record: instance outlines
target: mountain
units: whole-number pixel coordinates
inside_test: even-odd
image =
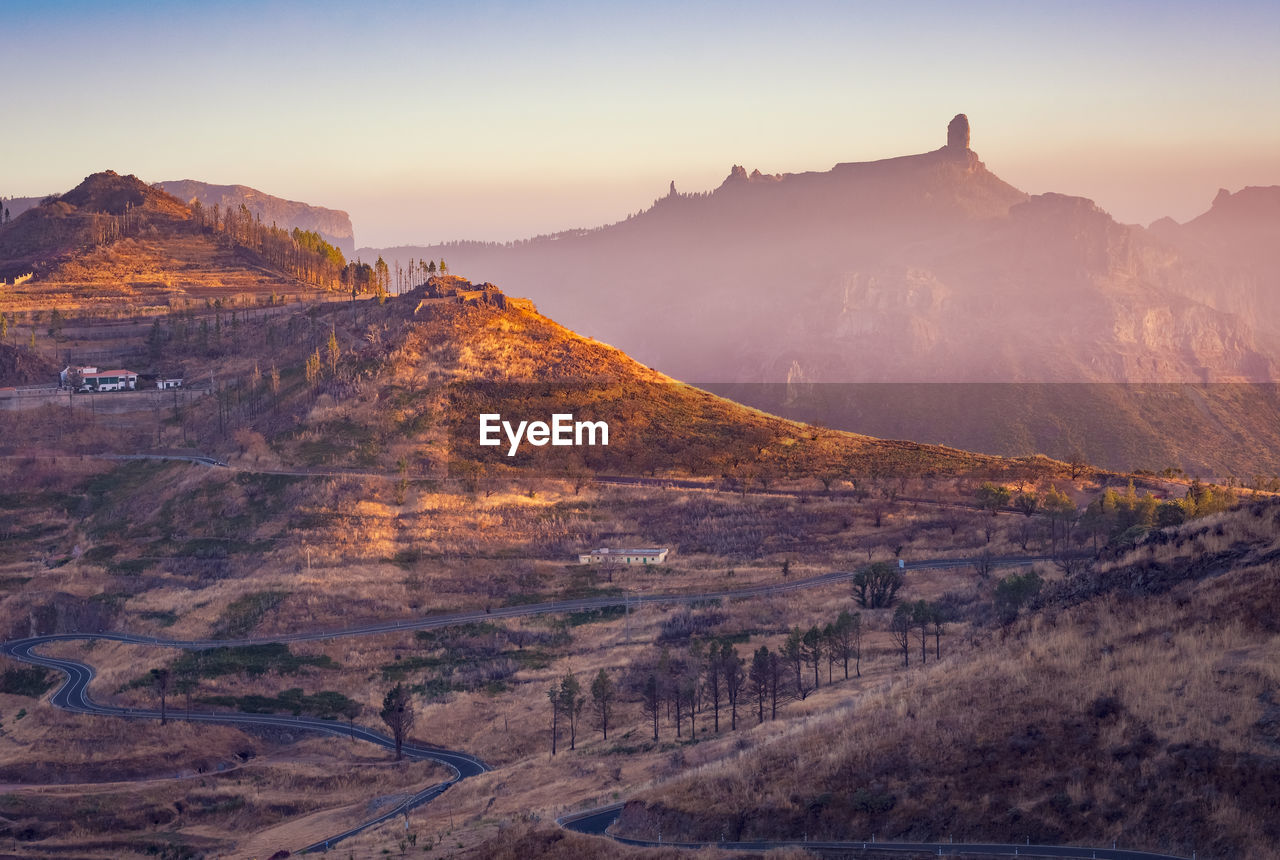
[[[419,257],[446,257],[455,271],[508,284],[572,327],[611,342],[680,378],[724,382],[988,382],[992,381],[1077,382],[1239,381],[1273,378],[1277,344],[1255,332],[1250,322],[1177,288],[1182,283],[1165,275],[1177,262],[1177,251],[1139,227],[1121,225],[1087,199],[1056,194],[1028,196],[991,173],[958,132],[936,151],[873,162],[841,164],[823,173],[765,175],[735,166],[721,186],[709,194],[670,193],[640,215],[610,226],[505,245],[463,244],[416,249]]]
[[[572,328],[605,341],[664,371],[781,414],[812,416],[790,409],[807,400],[838,404],[820,418],[835,427],[869,433],[868,410],[840,407],[853,383],[1193,384],[1202,388],[1276,380],[1280,333],[1258,316],[1268,308],[1267,271],[1251,262],[1228,267],[1236,232],[1197,221],[1175,231],[1120,224],[1090,200],[1061,194],[1028,195],[997,177],[968,146],[968,120],[961,114],[952,121],[946,145],[934,151],[873,162],[839,164],[825,172],[770,175],[736,166],[714,192],[682,195],[674,187],[647,210],[616,224],[504,244],[470,243],[363,251],[393,260],[446,258],[452,271],[503,283]],[[962,442],[949,434],[963,416],[944,399],[922,424],[911,425],[912,438],[966,445],[994,453],[1067,455],[1070,445],[1113,467],[1221,469],[1246,474],[1262,466],[1243,450],[1215,450],[1214,465],[1190,458],[1154,463],[1131,453],[1155,450],[1156,436],[1134,432],[1124,451],[1111,444],[1114,411],[1101,420],[1094,407],[1124,401],[1115,391],[1100,390],[1082,407],[1060,405],[1049,388],[1034,397],[1048,409],[1011,433],[1002,427]],[[1223,215],[1257,222],[1252,193]],[[1276,236],[1274,227],[1257,230],[1259,249]],[[884,411],[872,416],[881,427],[895,415]]]
[[[191,213],[181,201],[131,175],[122,176],[111,170],[88,177],[74,189],[60,196],[47,198],[41,204],[0,226],[0,274],[6,277],[47,268],[54,261],[89,247],[111,241],[127,233],[181,232],[187,229]]]
[[[312,231],[294,236],[288,229],[261,222],[246,208],[228,208],[215,219],[213,211],[200,205],[189,206],[160,187],[106,170],[90,176],[66,194],[50,198],[0,226],[0,277],[8,287],[0,291],[0,309],[7,313],[26,313],[33,328],[42,312],[77,313],[91,320],[204,306],[217,310],[226,307],[265,305],[343,289],[344,277],[368,283],[374,274],[370,267],[348,266],[341,252]],[[48,332],[55,339],[61,336],[56,326]],[[96,352],[101,344],[84,347]]]
[[[361,370],[359,385],[335,382],[317,387],[337,401],[314,411],[315,390],[291,393],[293,407],[261,417],[261,428],[284,461],[305,466],[395,470],[402,463],[414,473],[499,476],[526,474],[679,474],[723,479],[735,485],[762,485],[803,476],[861,474],[951,475],[1015,465],[939,446],[876,439],[798,424],[725,400],[646,367],[615,348],[578,335],[539,313],[528,300],[510,298],[492,285],[474,285],[458,277],[436,277],[413,292],[393,298],[384,305],[363,307],[355,324],[350,309],[334,304],[318,324],[331,331]],[[497,414],[510,421],[548,421],[557,413],[609,424],[609,444],[559,448],[524,445],[511,457],[508,442],[490,447],[479,445],[479,415]],[[1044,475],[1057,475],[1062,465],[1041,459],[1019,466]],[[283,361],[288,354],[278,349],[272,358]]]
[[[355,249],[353,226],[347,212],[280,198],[244,185],[218,185],[192,180],[175,180],[156,183],[165,191],[189,203],[197,201],[206,208],[217,206],[224,210],[244,205],[265,224],[276,224],[287,229],[297,228],[317,232],[323,239],[341,250],[348,257],[354,257]]]
[[[1171,274],[1181,292],[1218,309],[1249,319],[1258,330],[1273,339],[1280,338],[1280,186],[1247,187],[1233,194],[1225,189],[1219,191],[1209,210],[1182,226],[1166,218],[1151,225],[1151,232],[1179,252],[1183,265]]]

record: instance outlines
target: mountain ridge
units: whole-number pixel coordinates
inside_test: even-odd
[[[297,228],[314,231],[350,258],[355,256],[354,230],[349,214],[345,211],[282,198],[242,184],[222,185],[189,179],[160,181],[156,185],[188,203],[199,201],[206,209],[217,205],[224,209],[244,205],[267,224],[274,222],[287,229]]]

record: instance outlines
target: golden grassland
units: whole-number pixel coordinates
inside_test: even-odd
[[[834,562],[864,563],[868,556],[889,558],[898,539],[912,552],[975,551],[986,544],[977,519],[966,520],[954,538],[929,506],[895,505],[879,530],[852,500],[702,493],[626,487],[574,488],[554,482],[531,498],[524,491],[466,494],[414,491],[398,506],[388,481],[247,476],[180,464],[109,464],[65,458],[46,461],[6,461],[9,476],[27,475],[27,492],[8,500],[27,523],[24,538],[6,543],[9,570],[23,573],[2,604],[11,631],[28,633],[32,607],[56,600],[63,614],[38,621],[77,629],[95,623],[178,637],[207,635],[226,622],[238,599],[267,590],[288,594],[243,632],[259,634],[499,603],[515,598],[612,589],[694,591],[781,580],[783,560],[794,577],[829,571]],[[635,704],[622,706],[619,733],[635,750],[617,754],[582,731],[584,755],[605,760],[562,773],[561,758],[548,762],[545,687],[569,669],[585,677],[603,667],[619,673],[633,660],[652,652],[662,626],[691,609],[645,607],[629,616],[565,627],[562,619],[525,619],[500,625],[529,652],[499,684],[420,698],[420,738],[465,749],[512,770],[489,819],[506,822],[529,808],[556,811],[679,772],[674,745],[647,745]],[[293,654],[330,657],[335,668],[310,668],[296,674],[234,675],[202,680],[195,696],[273,694],[288,688],[340,691],[365,706],[360,722],[376,727],[378,702],[393,677],[383,669],[431,652],[409,633],[293,646]],[[720,608],[711,635],[749,631],[754,640],[775,644],[791,623],[823,623],[850,602],[846,586],[781,599],[742,601]],[[155,706],[154,693],[128,684],[178,654],[118,644],[63,643],[49,650],[89,661],[99,670],[93,695],[121,705]],[[648,543],[687,536],[707,541],[660,569],[608,572],[571,565],[569,551],[617,538]],[[109,738],[88,734],[93,767],[108,768],[116,757],[141,779],[164,771],[163,756],[130,763],[128,727]],[[914,598],[967,588],[975,575],[922,572],[909,587]],[[110,725],[113,721],[63,715],[50,723],[50,736],[79,736],[83,724]],[[887,671],[895,661],[882,632],[869,639],[868,672],[878,660]],[[246,561],[209,550],[232,536],[257,548]],[[175,745],[157,744],[180,757],[202,727],[183,727]],[[697,745],[710,760],[737,743],[729,738]],[[1014,518],[1004,516],[991,548],[1003,553]],[[487,790],[469,783],[448,794],[460,803]],[[281,514],[295,517],[334,516],[281,529]],[[6,755],[18,772],[32,766],[32,754]],[[430,674],[415,668],[404,678],[416,684]],[[464,840],[484,842],[488,830],[469,831]],[[484,633],[462,643],[484,651]],[[182,696],[171,695],[170,708],[182,710]],[[44,706],[24,720],[56,713]],[[79,745],[70,745],[70,761],[79,760]],[[241,519],[261,505],[257,520]],[[182,515],[165,521],[166,507]]]
[[[235,601],[257,593],[278,593],[283,597],[239,633],[269,633],[569,596],[659,591],[690,592],[728,589],[783,579],[782,567],[792,578],[858,567],[876,559],[1022,554],[1047,550],[1047,532],[1021,516],[992,517],[941,505],[901,502],[888,506],[877,529],[870,504],[841,496],[796,497],[588,485],[577,490],[561,481],[545,481],[540,492],[457,493],[411,485],[398,504],[395,482],[371,478],[262,475],[179,463],[110,463],[65,459],[0,461],[0,471],[27,489],[0,498],[13,536],[0,559],[12,572],[10,595],[0,606],[0,618],[14,632],[26,632],[34,600],[47,603],[50,594],[76,599],[85,621],[111,617],[114,623],[169,636],[198,637],[215,633]],[[609,543],[670,546],[672,559],[660,567],[620,570],[575,564],[578,551]],[[957,498],[957,487],[935,485],[932,492],[943,498]]]
[[[225,726],[149,722],[71,715],[25,699],[27,714],[15,721],[17,697],[3,697],[5,728],[0,744],[4,749],[0,811],[12,837],[39,855],[113,858],[153,856],[175,846],[189,852],[175,856],[245,857],[236,843],[248,832],[296,846],[338,832],[368,817],[373,809],[448,777],[446,770],[430,763],[394,762],[364,744],[272,731],[241,731]]]
[[[632,832],[649,833],[662,821],[665,833],[712,839],[722,827],[742,836],[793,835],[796,830],[827,837],[973,838],[1041,842],[1110,842],[1212,857],[1277,857],[1273,801],[1278,775],[1275,695],[1279,679],[1280,638],[1272,611],[1280,592],[1275,562],[1224,569],[1217,577],[1187,581],[1160,595],[1105,594],[1081,605],[1047,607],[973,651],[900,676],[786,729],[741,757],[647,792],[627,815]],[[1280,531],[1271,506],[1260,517],[1244,511],[1219,516],[1223,547],[1247,542],[1274,551]],[[1202,553],[1188,542],[1179,550],[1165,549],[1163,564],[1192,560]],[[1114,562],[1113,576],[1133,559]]]
[[[289,293],[314,294],[314,290],[262,265],[249,254],[220,246],[201,235],[129,238],[93,249],[58,264],[52,271],[36,280],[0,291],[0,311],[24,314],[42,311],[44,320],[55,307],[66,316],[117,317],[128,315],[161,313],[195,303],[202,306],[206,300],[254,299]],[[38,341],[44,341],[44,331],[39,332]]]
[[[39,463],[24,494],[8,499],[26,523],[21,539],[5,542],[13,581],[1,607],[11,628],[25,633],[33,608],[53,595],[63,614],[38,623],[102,623],[174,636],[203,636],[238,620],[246,633],[259,634],[498,603],[517,597],[624,590],[699,590],[783,579],[783,560],[794,577],[864,563],[905,545],[904,556],[1017,553],[1022,516],[965,514],[953,535],[946,519],[957,509],[896,502],[876,529],[872,512],[852,499],[724,493],[546,483],[540,492],[457,493],[415,488],[397,505],[393,483],[382,479],[258,476],[177,464],[105,464],[63,459]],[[589,729],[580,730],[579,750],[550,759],[545,689],[568,670],[585,679],[602,667],[618,675],[655,654],[655,642],[687,616],[710,619],[702,636],[745,636],[740,653],[766,643],[775,649],[790,626],[824,623],[851,603],[846,585],[824,590],[692,609],[645,607],[624,618],[531,618],[458,633],[449,647],[497,671],[493,684],[481,673],[454,690],[420,693],[417,738],[471,751],[502,767],[497,773],[465,783],[410,818],[411,831],[436,851],[590,852],[595,842],[554,836],[548,828],[553,815],[649,787],[653,816],[678,806],[682,774],[734,774],[781,743],[791,757],[820,749],[868,756],[896,803],[890,814],[921,828],[936,823],[907,798],[955,791],[963,782],[946,768],[970,767],[943,756],[937,779],[909,768],[911,794],[897,787],[904,743],[949,749],[947,739],[994,751],[980,769],[997,773],[1005,755],[1028,761],[1021,733],[1052,709],[1089,706],[1119,687],[1123,709],[1090,736],[1100,751],[1131,745],[1138,726],[1151,724],[1163,743],[1192,743],[1225,715],[1207,708],[1169,729],[1180,708],[1155,668],[1184,667],[1198,701],[1228,703],[1242,725],[1254,717],[1234,698],[1261,695],[1262,687],[1223,682],[1218,662],[1193,656],[1251,649],[1249,625],[1177,626],[1163,608],[1148,612],[1137,602],[1122,616],[1119,598],[1038,615],[1002,637],[967,619],[949,626],[942,662],[925,673],[900,676],[884,610],[867,614],[869,629],[863,680],[834,684],[786,707],[780,721],[678,743],[665,723],[661,742],[652,743],[635,702],[624,703],[608,745]],[[338,690],[364,706],[360,721],[374,727],[381,696],[394,678],[426,684],[435,670],[412,661],[438,657],[438,644],[407,633],[293,646],[296,656],[328,656],[331,667],[202,678],[196,697]],[[1128,825],[1132,773],[1104,758],[1081,777],[1066,760],[1031,760],[1035,773],[1065,773],[1063,785],[991,788],[970,811],[1007,826],[1036,822],[1072,838]],[[1273,539],[1267,517],[1242,512],[1194,521],[1182,541],[1142,547],[1107,564],[1165,563]],[[154,706],[154,693],[129,683],[177,654],[125,645],[66,643],[55,649],[99,667],[93,695],[119,704]],[[282,845],[328,826],[325,809],[342,808],[358,819],[355,790],[270,824],[189,831],[179,826],[175,840],[228,839],[253,832],[255,851],[273,831]],[[607,572],[570,565],[571,550],[617,539],[674,545],[678,553],[665,568]],[[988,598],[993,584],[972,569],[911,573],[903,599],[951,599],[963,607]],[[84,758],[99,768],[130,761],[129,730],[119,729]],[[113,721],[59,716],[41,706],[22,720],[50,719],[50,739]],[[760,819],[806,827],[812,799],[782,799]],[[356,857],[397,849],[399,833],[391,826],[352,842]],[[676,816],[663,831],[725,826],[720,799],[694,822]],[[236,619],[238,600],[265,591],[286,595],[256,616]],[[1120,816],[1112,823],[1100,812],[1045,813],[1099,779],[1109,785],[1071,802]],[[142,757],[128,767],[141,779],[164,773],[163,757]],[[1074,739],[1055,723],[1041,728],[1050,748]],[[21,773],[38,757],[19,745],[7,757]],[[160,727],[157,746],[181,757],[195,739],[169,744]],[[840,758],[814,772],[837,779],[850,771]],[[1264,649],[1229,664],[1246,667],[1275,658]],[[1238,743],[1213,754],[1251,755],[1243,728]],[[1242,589],[1216,605],[1224,613],[1252,592]],[[213,551],[234,538],[253,552]],[[691,783],[689,798],[721,796]],[[1001,714],[991,714],[992,691],[1000,691]],[[1081,665],[1106,667],[1076,680]],[[1233,831],[1245,845],[1253,838],[1242,825]],[[836,798],[864,788],[836,786]]]

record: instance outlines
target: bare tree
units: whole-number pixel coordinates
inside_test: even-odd
[[[927,663],[927,638],[933,619],[935,611],[932,605],[922,599],[911,604],[912,620],[918,630],[921,650],[921,661],[922,665]]]
[[[1069,456],[1068,463],[1070,470],[1071,479],[1076,480],[1089,469],[1088,461],[1085,455],[1079,448],[1073,450]]]
[[[719,714],[721,706],[724,683],[724,665],[719,648],[713,642],[707,661],[705,669],[705,688],[709,695],[713,713],[713,729],[717,734],[719,731]]]
[[[804,633],[802,641],[802,651],[806,662],[812,666],[814,681],[814,688],[817,689],[820,685],[820,674],[819,670],[824,649],[823,644],[822,631],[815,625]]]
[[[778,653],[769,653],[768,658],[768,681],[771,710],[771,719],[776,719],[778,706],[785,692],[784,673],[784,666],[783,661]]]
[[[829,658],[842,662],[845,680],[849,679],[849,663],[855,652],[854,646],[855,632],[860,637],[861,627],[861,617],[860,613],[851,614],[847,611],[842,611],[835,622],[831,627],[831,638],[828,647]]]
[[[795,693],[802,700],[806,698],[810,689],[805,685],[804,676],[805,655],[804,642],[804,633],[796,626],[789,635],[783,647],[783,655],[790,669],[794,673]]]
[[[654,742],[658,740],[659,717],[661,712],[662,697],[661,692],[661,685],[655,673],[649,673],[642,685],[641,690],[642,709],[645,717],[651,719]]]

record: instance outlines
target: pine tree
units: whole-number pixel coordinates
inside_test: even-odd
[[[611,715],[613,702],[616,697],[616,686],[606,671],[602,667],[593,681],[591,687],[592,702],[597,724],[602,731],[603,739],[607,741],[609,721]]]
[[[327,357],[331,375],[336,376],[336,371],[340,354],[340,348],[336,336],[336,331],[331,328],[331,333],[327,343]]]

